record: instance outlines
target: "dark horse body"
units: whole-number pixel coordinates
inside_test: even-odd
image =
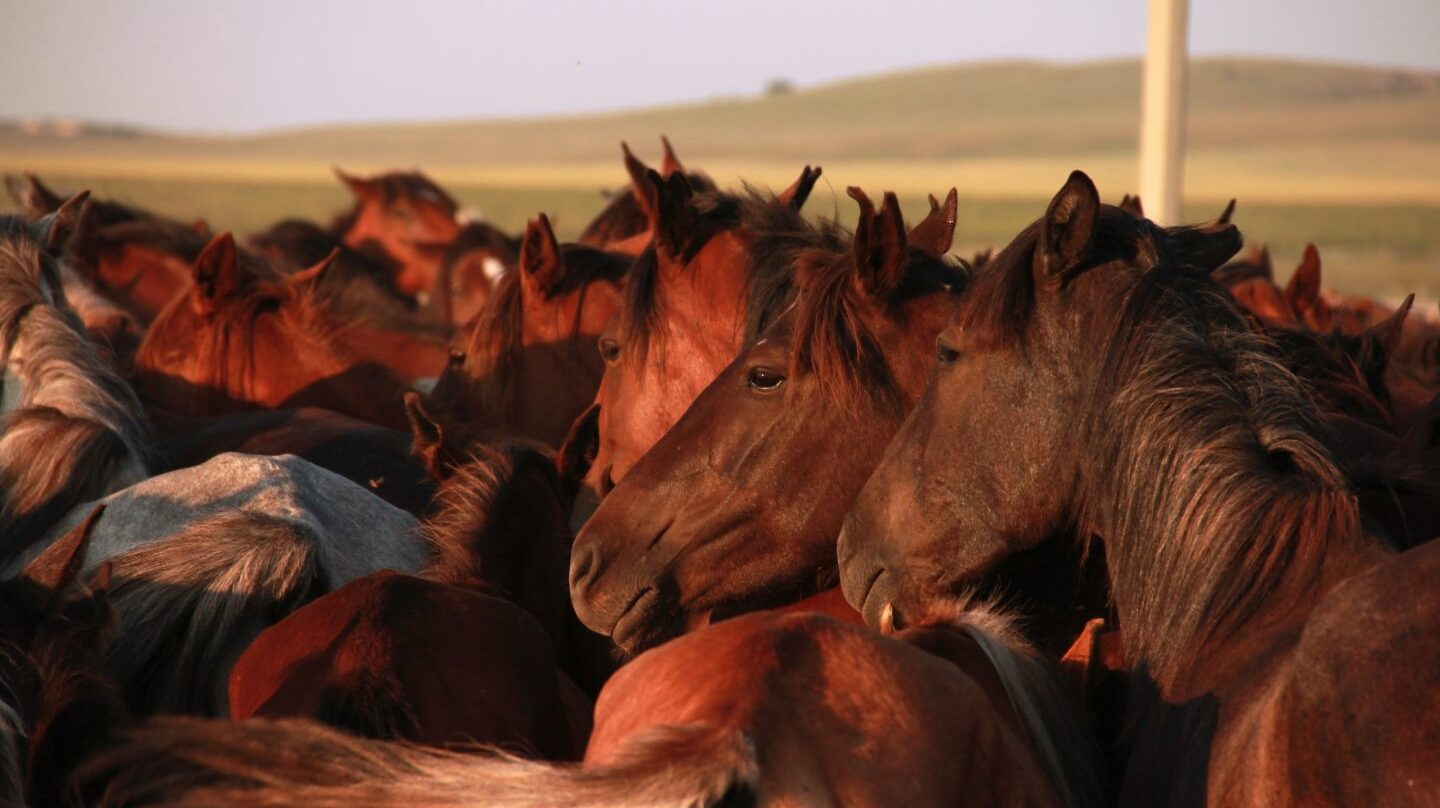
[[[1440,547],[1428,543],[1397,557],[1392,546],[1363,532],[1348,479],[1319,438],[1323,426],[1311,396],[1208,275],[1240,246],[1233,226],[1163,229],[1100,202],[1090,179],[1076,171],[1039,223],[1024,232],[974,281],[955,320],[942,334],[933,380],[848,516],[839,551],[845,593],[872,623],[902,622],[1060,529],[1103,542],[1132,681],[1132,731],[1120,802],[1127,805],[1434,805],[1440,798],[1440,735],[1430,717],[1440,708],[1440,589]]]

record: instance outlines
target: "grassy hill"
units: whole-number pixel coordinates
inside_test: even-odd
[[[186,215],[203,214],[222,225],[248,229],[285,214],[321,216],[344,204],[344,196],[329,174],[332,164],[358,171],[418,165],[507,227],[516,227],[539,207],[555,211],[572,235],[602,202],[595,190],[622,183],[617,143],[627,139],[643,157],[656,158],[658,133],[668,133],[686,160],[729,185],[743,177],[782,187],[807,163],[821,163],[830,184],[820,206],[848,211],[844,185],[896,189],[917,209],[925,192],[958,186],[974,219],[961,215],[961,238],[967,245],[999,241],[1039,213],[1037,207],[1075,166],[1089,171],[1107,196],[1135,189],[1140,70],[1137,60],[1071,65],[1005,62],[938,67],[841,82],[785,94],[598,115],[541,119],[318,127],[242,136],[192,136],[120,130],[66,138],[24,135],[17,126],[0,127],[0,171],[32,170]],[[1418,286],[1440,290],[1440,73],[1253,59],[1204,59],[1192,64],[1186,192],[1195,212],[1208,212],[1233,195],[1265,230],[1256,237],[1279,245],[1282,263],[1308,239],[1353,255],[1338,266],[1359,285],[1394,293]]]

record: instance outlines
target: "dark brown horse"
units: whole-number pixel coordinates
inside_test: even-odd
[[[578,613],[589,626],[632,652],[724,615],[794,602],[835,584],[834,543],[844,512],[926,381],[934,339],[965,283],[963,271],[940,256],[949,248],[954,218],[941,213],[939,226],[924,223],[908,236],[894,194],[887,194],[879,212],[859,189],[850,189],[861,210],[851,250],[800,252],[795,277],[801,289],[796,304],[735,359],[608,495],[577,538],[572,554],[571,593]],[[847,451],[837,454],[828,448],[843,434]]]
[[[453,198],[429,178],[419,172],[390,172],[368,177],[350,175],[336,168],[335,174],[348,187],[355,198],[354,209],[337,221],[333,229],[346,245],[357,250],[382,256],[395,266],[394,286],[401,294],[414,297],[426,292],[434,286],[440,269],[440,257],[435,254],[433,245],[452,243],[462,228],[456,217],[459,207]]]
[[[193,288],[172,302],[152,324],[134,362],[138,389],[159,407],[180,415],[216,415],[262,408],[322,407],[383,426],[408,430],[401,398],[405,383],[384,365],[362,361],[347,343],[357,338],[355,330],[337,321],[312,291],[329,260],[300,274],[278,277],[243,270],[232,236],[226,233],[215,238],[195,262]]]
[[[463,355],[442,373],[428,402],[436,417],[448,426],[477,433],[527,437],[556,447],[563,441],[573,420],[592,402],[604,365],[594,346],[596,339],[617,308],[629,257],[579,245],[559,245],[544,213],[528,225],[521,247],[518,271],[507,274],[463,337]]]
[[[1075,171],[1037,223],[1021,233],[972,285],[954,322],[941,333],[932,381],[845,521],[839,552],[845,594],[873,622],[899,624],[1060,529],[1103,542],[1133,685],[1130,748],[1120,800],[1125,805],[1422,805],[1440,800],[1440,731],[1436,722],[1437,668],[1421,661],[1440,658],[1440,546],[1428,543],[1397,557],[1392,546],[1361,531],[1355,497],[1322,436],[1321,416],[1308,392],[1208,274],[1240,247],[1234,227],[1162,228],[1101,203],[1090,178]]]
[[[468,755],[358,738],[299,721],[198,722],[158,721],[134,729],[85,768],[76,787],[96,806],[168,805],[333,807],[352,806],[570,805],[595,806],[847,805],[851,806],[950,805],[1078,808],[1101,804],[1103,796],[1093,754],[1071,703],[1052,671],[1019,643],[1003,619],[982,611],[965,611],[951,623],[889,637],[815,615],[751,614],[664,645],[635,660],[608,684],[597,707],[596,726],[581,766],[558,766],[492,754]]]
[[[821,171],[806,167],[797,182],[779,195],[751,190],[743,194],[697,193],[682,175],[664,179],[653,171],[646,178],[658,224],[655,237],[633,264],[620,310],[599,339],[605,366],[590,423],[577,425],[576,442],[588,442],[585,479],[572,524],[577,531],[599,501],[676,421],[717,374],[794,299],[793,266],[795,256],[804,249],[841,249],[846,234],[831,224],[812,225],[799,213]]]

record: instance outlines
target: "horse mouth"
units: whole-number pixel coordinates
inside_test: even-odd
[[[646,586],[637,592],[626,607],[621,611],[610,632],[611,641],[628,653],[635,653],[654,644],[661,631],[653,619],[659,608],[659,590],[653,586]]]
[[[851,600],[864,619],[867,625],[874,627],[880,626],[882,613],[887,611],[887,605],[893,612],[893,607],[889,598],[877,596],[878,584],[887,572],[884,567],[878,567],[869,577],[861,590],[859,597]]]

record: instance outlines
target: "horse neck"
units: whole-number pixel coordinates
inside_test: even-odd
[[[1234,322],[1218,324],[1181,316],[1148,318],[1133,331],[1120,324],[1101,362],[1091,400],[1076,411],[1094,413],[1081,427],[1082,487],[1081,534],[1104,539],[1112,589],[1132,668],[1144,667],[1162,689],[1178,685],[1182,672],[1204,678],[1211,668],[1194,664],[1209,649],[1221,649],[1254,626],[1301,623],[1318,595],[1376,553],[1375,540],[1359,531],[1357,504],[1329,449],[1316,436],[1323,433],[1318,413],[1305,387],[1235,315]]]

